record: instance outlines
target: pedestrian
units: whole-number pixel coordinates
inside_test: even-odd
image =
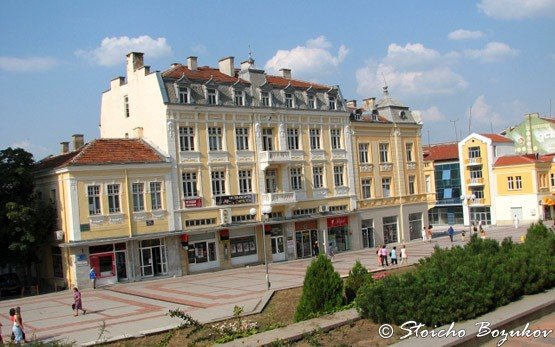
[[[378,266],[383,266],[383,264],[381,254],[381,249],[379,246],[376,251],[377,258],[378,262]]]
[[[484,229],[482,228],[480,228],[480,238],[484,240],[486,239],[486,235]]]
[[[391,263],[392,265],[396,265],[398,264],[397,259],[397,253],[396,246],[394,246],[390,253]]]
[[[450,226],[448,230],[448,232],[451,242],[455,241],[454,240],[454,230],[452,226]]]
[[[519,227],[519,219],[517,215],[515,213],[514,218],[514,225],[515,229],[518,229]]]
[[[91,283],[92,281],[93,289],[96,289],[96,273],[94,267],[91,267],[90,271],[89,272],[89,276]]]
[[[22,332],[22,337],[24,342],[27,343],[25,331],[21,314],[21,309],[19,306],[15,308],[15,317],[17,320],[19,324],[20,328]]]
[[[384,244],[381,249],[382,264],[382,268],[383,267],[385,263],[385,266],[389,266],[388,259],[388,254],[387,249],[385,244]]]
[[[83,313],[84,316],[86,313],[86,309],[83,308],[82,303],[82,299],[81,294],[76,286],[73,288],[74,292],[73,296],[74,298],[74,302],[72,306],[73,310],[75,310],[74,316],[78,316],[79,311],[80,309]]]
[[[432,242],[432,225],[429,225],[427,231],[427,235],[429,243],[430,242]]]
[[[461,233],[461,241],[464,242],[465,240],[465,233],[464,229]]]
[[[408,263],[408,256],[406,251],[406,247],[404,244],[400,251],[401,257],[401,264],[404,264]]]
[[[318,243],[316,240],[313,244],[313,254],[314,256],[318,256],[319,254],[319,248]]]
[[[427,237],[427,228],[425,227],[423,227],[422,234],[423,241],[426,241]]]
[[[474,222],[472,224],[472,229],[475,235],[476,233],[477,235],[477,228]],[[469,236],[472,236],[472,232],[471,235]]]
[[[328,251],[328,255],[332,262],[333,262],[334,257],[334,253],[333,244],[331,243],[329,243]]]
[[[16,311],[14,308],[10,308],[9,312],[10,320],[13,324],[12,329],[12,342],[16,344],[20,344],[23,340],[23,335],[22,330],[16,317]]]

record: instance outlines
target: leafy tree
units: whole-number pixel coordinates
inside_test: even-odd
[[[357,260],[353,268],[349,271],[349,275],[345,283],[345,295],[347,303],[351,303],[355,298],[360,287],[361,287],[367,283],[372,282],[373,280],[371,275],[363,265]]]
[[[55,212],[52,204],[40,201],[34,193],[34,181],[33,174],[34,162],[32,154],[20,148],[9,148],[0,151],[0,263],[23,266],[29,274],[31,264],[38,261],[38,248],[47,241],[55,225]]]
[[[343,304],[343,283],[338,273],[334,271],[331,261],[324,255],[319,255],[316,259],[312,261],[308,268],[305,276],[301,298],[295,314],[295,321],[300,321],[331,311]]]

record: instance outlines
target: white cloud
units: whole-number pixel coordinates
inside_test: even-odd
[[[387,55],[381,62],[371,61],[356,71],[357,87],[357,93],[364,96],[375,95],[386,82],[393,94],[402,96],[411,95],[451,94],[466,88],[468,84],[463,77],[453,71],[450,66],[459,55],[453,52],[442,54],[419,43],[413,44],[409,43],[403,47],[395,44],[389,45]]]
[[[265,69],[270,73],[277,74],[281,68],[291,68],[293,77],[300,76],[306,79],[315,79],[319,77],[333,73],[344,60],[348,54],[350,50],[345,46],[341,44],[335,57],[331,51],[333,45],[323,35],[316,38],[307,40],[306,46],[298,46],[290,50],[278,50],[272,58],[266,62]]]
[[[477,6],[479,10],[487,15],[487,16],[498,19],[521,19],[544,16],[555,16],[555,0],[482,0]]]
[[[123,58],[128,53],[133,51],[142,52],[151,57],[159,57],[171,54],[171,48],[167,43],[165,38],[160,38],[154,39],[149,36],[141,36],[134,38],[130,38],[126,36],[121,37],[107,37],[103,39],[99,47],[91,50],[79,50],[74,53],[78,56],[86,59],[96,64],[103,66],[114,66],[124,61]]]
[[[510,46],[504,43],[496,42],[489,42],[483,49],[473,50],[465,50],[464,52],[467,57],[489,63],[499,61],[509,57],[517,55],[519,51],[510,47]]]
[[[47,148],[43,146],[37,145],[26,140],[25,140],[18,142],[14,143],[9,147],[16,148],[21,148],[33,154],[35,160],[39,160],[43,158],[48,154],[50,150]]]
[[[204,45],[200,44],[194,46],[192,46],[191,49],[194,52],[199,55],[204,54],[208,52],[208,50]]]
[[[40,57],[20,58],[4,56],[0,56],[0,69],[11,72],[30,72],[47,70],[51,69],[61,63],[57,60],[49,57]]]
[[[478,128],[482,129],[486,129],[483,125],[490,125],[490,122],[494,126],[505,125],[507,122],[500,114],[494,111],[493,107],[486,102],[484,95],[480,95],[474,102],[472,106],[471,115],[471,124],[478,124],[482,126],[478,127],[473,127],[474,129]],[[489,131],[478,131],[481,132],[490,132]]]
[[[425,110],[418,110],[412,111],[412,112],[415,117],[415,118],[419,118],[422,122],[430,122],[441,121],[446,119],[446,116],[441,112],[437,106],[431,106],[431,107]]]
[[[477,39],[482,37],[485,35],[480,31],[471,31],[462,29],[458,29],[448,34],[448,38],[451,40],[460,40]]]

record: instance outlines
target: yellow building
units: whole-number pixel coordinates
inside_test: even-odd
[[[141,139],[96,139],[84,145],[83,135],[73,135],[73,150],[69,152],[69,142],[63,142],[61,155],[47,157],[36,164],[36,191],[43,200],[55,202],[59,229],[55,234],[53,243],[45,247],[40,271],[43,281],[51,285],[90,287],[89,272],[93,268],[99,285],[110,284],[122,281],[132,281],[160,274],[181,275],[178,237],[174,230],[171,182],[170,177],[171,165],[163,156]]]
[[[351,123],[353,134],[353,150],[357,199],[357,210],[360,223],[362,247],[373,247],[380,244],[402,242],[422,238],[422,228],[428,224],[427,215],[427,200],[428,194],[425,189],[423,173],[424,169],[420,134],[422,125],[415,120],[409,108],[389,96],[388,89],[384,86],[384,98],[376,102],[374,98],[366,99],[362,108],[354,110]]]
[[[198,66],[197,57],[189,57],[186,64],[174,64],[163,72],[152,72],[143,63],[143,53],[130,53],[127,57],[127,76],[114,79],[102,97],[101,116],[101,138],[128,137],[144,138],[172,160],[173,202],[175,209],[175,231],[184,231],[182,268],[184,273],[263,262],[266,257],[275,261],[308,257],[331,246],[337,251],[345,251],[353,248],[351,227],[356,203],[349,118],[339,88],[292,79],[290,70],[282,69],[282,76],[270,75],[254,66],[254,60],[248,59],[237,68],[232,57],[221,59],[217,67]],[[267,231],[262,233],[262,220],[266,217]]]

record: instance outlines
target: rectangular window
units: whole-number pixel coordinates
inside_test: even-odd
[[[207,103],[213,105],[217,104],[217,93],[216,89],[210,88],[209,88],[205,91],[207,91]]]
[[[151,205],[151,209],[154,210],[158,210],[162,209],[162,201],[161,186],[161,182],[150,182],[150,189]]]
[[[431,177],[428,175],[426,175],[425,178],[425,185],[426,193],[430,193],[431,191]]]
[[[197,183],[197,173],[195,172],[184,172],[183,174],[182,172],[183,188],[183,192],[184,198],[196,197],[198,196]]]
[[[382,178],[382,185],[383,197],[386,198],[391,196],[391,178]]]
[[[234,93],[234,97],[235,105],[240,106],[244,106],[244,95],[243,91],[237,91],[237,89]]]
[[[520,176],[515,176],[515,187],[517,190],[521,190],[522,188],[522,177]]]
[[[296,128],[288,128],[287,131],[287,135],[288,149],[291,150],[298,150],[299,148],[299,130]]]
[[[336,110],[336,100],[335,96],[328,96],[329,104],[329,110]]]
[[[277,192],[278,187],[277,184],[277,170],[275,169],[267,169],[265,172],[265,179],[266,193],[273,193]]]
[[[252,193],[252,171],[250,170],[238,170],[240,194]]]
[[[343,173],[343,165],[336,165],[338,166],[334,166],[334,183],[336,187],[344,186]]]
[[[292,168],[290,169],[291,189],[294,190],[301,190],[303,189],[302,184],[302,169],[300,168]]]
[[[214,171],[211,173],[212,185],[212,194],[213,196],[224,195],[226,194],[225,185],[225,171]]]
[[[364,178],[366,179],[362,179],[361,183],[362,189],[362,193],[363,199],[367,199],[371,198],[371,179],[369,178]]]
[[[273,151],[273,129],[271,128],[263,128],[262,131],[263,150],[266,151]]]
[[[87,189],[88,198],[89,210],[89,215],[96,215],[101,214],[100,197],[100,186],[96,185],[92,186],[88,186]]]
[[[236,142],[237,150],[248,150],[249,148],[249,138],[248,133],[249,129],[247,128],[236,128],[235,133],[236,131]]]
[[[236,238],[230,238],[230,253],[232,258],[244,256],[253,255],[257,253],[256,246],[256,237],[254,235],[250,236]]]
[[[313,184],[314,188],[322,188],[323,186],[323,167],[319,166],[315,167],[313,167]]]
[[[477,158],[481,157],[480,151],[480,147],[470,147],[469,150],[469,158]]]
[[[413,162],[413,144],[411,143],[406,143],[406,158],[407,162]]]
[[[515,189],[514,182],[514,178],[512,176],[508,176],[510,177],[507,177],[508,188],[509,190],[513,190]]]
[[[450,169],[446,169],[442,171],[442,180],[450,180],[451,178],[451,171]]]
[[[332,149],[340,149],[341,147],[341,130],[339,129],[330,129],[331,143]]]
[[[313,149],[320,149],[320,129],[312,128],[314,129],[310,129],[310,148]]]
[[[261,92],[261,105],[264,106],[271,106],[270,100],[270,96],[269,92]]]
[[[222,128],[220,127],[209,127],[208,129],[209,143],[209,150],[212,151],[220,151],[223,149],[222,144]]]
[[[132,186],[133,207],[133,211],[136,212],[143,211],[145,210],[144,201],[144,184],[142,183],[133,183]]]
[[[109,213],[119,213],[120,211],[120,198],[119,194],[120,192],[120,188],[119,184],[109,184],[108,186],[107,184],[108,199]]]
[[[550,184],[551,188],[555,188],[555,174],[550,174]]]
[[[285,107],[289,108],[293,108],[294,106],[293,98],[293,94],[291,93],[285,93]]]
[[[388,157],[388,144],[386,143],[380,143],[379,146],[380,159],[380,163],[387,163],[389,162]]]
[[[130,109],[129,102],[129,98],[126,94],[126,96],[124,96],[124,107],[125,117],[128,118],[130,117]]]
[[[179,129],[179,133],[180,151],[193,151],[195,150],[194,141],[194,128],[192,127],[180,127]]]
[[[179,96],[179,102],[182,104],[188,104],[189,102],[189,91],[187,87],[180,87],[178,88]]]
[[[307,97],[308,109],[316,109],[316,105],[315,96],[313,95],[308,95]]]
[[[415,184],[415,176],[411,175],[408,179],[408,187],[409,193],[410,195],[414,195],[416,193]]]
[[[369,152],[368,154],[369,144],[367,143],[360,143],[359,146],[359,162],[362,163],[369,163]]]

